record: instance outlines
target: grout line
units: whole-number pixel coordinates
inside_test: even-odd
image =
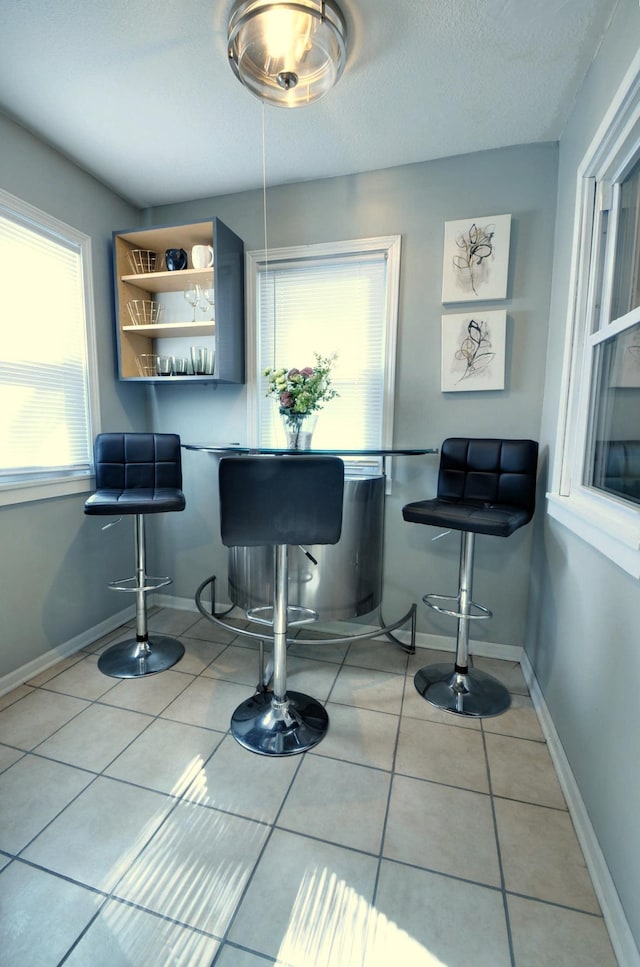
[[[372,897],[372,906],[376,906],[378,890],[384,855],[384,850],[387,831],[387,827],[396,774],[396,764],[399,745],[402,720],[402,715],[405,701],[407,678],[407,672],[405,671],[400,707],[396,729],[396,733],[392,758],[390,779],[385,810],[381,832],[380,847],[375,878],[374,881]]]
[[[591,917],[595,920],[604,921],[602,912],[596,912],[577,907],[557,901],[542,898],[512,890],[506,890],[506,895],[541,904],[545,906],[551,907]]]
[[[220,947],[211,963],[208,967],[214,967],[218,963],[224,949],[225,948],[247,953],[254,957],[264,961],[267,964],[276,964],[279,962],[270,956],[241,944],[235,941],[228,940],[221,943]]]
[[[477,887],[498,893],[503,893],[501,886],[474,879],[453,873],[448,873],[434,867],[427,867],[414,864],[404,860],[383,856],[384,862],[420,872],[425,872],[433,876],[442,878],[446,880],[450,880]]]
[[[489,799],[492,817],[498,862],[505,923],[509,953],[512,967],[516,967],[513,940],[508,903],[505,877],[498,828],[488,753],[483,723],[481,718],[480,725],[489,792]]]
[[[126,907],[143,913],[163,922],[174,925],[201,936],[220,942],[220,938],[217,935],[169,916],[162,914],[123,898],[105,895],[105,900],[100,908],[81,932],[55,967],[61,967],[68,959],[108,903]]]
[[[222,938],[220,948],[213,960],[210,967],[214,967],[227,940],[252,883],[256,873],[263,859],[268,846],[272,840],[278,819],[281,814],[290,792],[293,784],[299,773],[303,762],[306,757],[306,752],[300,756],[300,761],[292,776],[282,801],[270,826],[270,830],[266,836],[264,842],[237,902]]]

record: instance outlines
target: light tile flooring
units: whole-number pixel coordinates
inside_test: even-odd
[[[0,699],[0,961],[4,967],[66,964],[70,967],[201,967],[256,967],[271,963],[301,967],[470,967],[608,967],[616,962],[556,775],[518,665],[478,658],[476,664],[500,677],[512,692],[512,708],[501,717],[469,722],[431,708],[416,692],[412,677],[419,666],[443,656],[422,650],[410,658],[390,641],[290,647],[288,684],[327,703],[331,731],[314,751],[276,760],[247,753],[228,733],[230,714],[251,693],[256,677],[256,651],[248,639],[227,634],[196,614],[164,609],[151,616],[150,627],[182,637],[187,654],[175,668],[143,680],[115,680],[97,670],[97,653],[124,635],[121,629]]]

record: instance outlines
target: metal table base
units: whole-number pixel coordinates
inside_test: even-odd
[[[373,630],[355,634],[347,634],[338,636],[308,639],[298,637],[287,639],[287,645],[294,643],[304,645],[317,645],[320,641],[325,644],[335,644],[376,638],[383,634],[409,654],[415,653],[417,603],[412,603],[406,614],[391,624],[385,624],[379,608],[377,614],[380,627]],[[272,668],[270,662],[265,669],[263,654],[264,642],[272,640],[270,635],[262,631],[252,631],[248,629],[242,629],[224,620],[236,609],[235,605],[222,612],[216,612],[215,593],[216,576],[212,575],[204,580],[198,588],[195,595],[195,603],[201,615],[212,623],[235,635],[240,634],[258,641],[260,648],[260,670],[258,684],[258,691],[264,691],[268,686],[271,676]],[[410,640],[408,645],[391,633],[406,624],[410,624]],[[211,587],[211,604],[208,610],[201,596],[209,586]]]

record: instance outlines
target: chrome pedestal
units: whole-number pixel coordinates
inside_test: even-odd
[[[146,594],[172,583],[169,577],[151,577],[146,574],[146,549],[144,515],[138,513],[134,518],[134,538],[136,562],[136,577],[110,582],[111,590],[136,593],[136,637],[116,644],[107,649],[98,659],[98,668],[106,675],[117,678],[135,678],[163,671],[177,663],[184,654],[184,646],[178,639],[160,635],[149,637],[147,619]]]
[[[232,734],[240,744],[251,751],[265,755],[289,755],[305,751],[316,745],[328,731],[328,715],[323,706],[314,699],[301,693],[291,691],[286,693],[284,702],[277,702],[273,691],[257,693],[239,706],[232,715],[231,724]]]
[[[503,713],[510,706],[510,698],[506,689],[492,676],[476,669],[467,668],[465,672],[459,671],[450,662],[423,667],[415,676],[414,683],[419,693],[431,704],[443,710],[470,717],[490,717]]]
[[[415,674],[414,681],[417,691],[431,704],[440,709],[459,715],[474,717],[489,717],[501,714],[509,708],[511,701],[507,689],[491,675],[469,667],[468,636],[470,621],[491,618],[492,612],[472,601],[472,581],[475,532],[463,531],[461,537],[459,580],[459,591],[456,597],[432,594],[425,595],[422,601],[434,610],[458,619],[455,663],[442,663],[424,667]],[[437,602],[450,602],[455,605],[455,609],[444,607]]]
[[[382,474],[364,477],[346,477],[344,483],[342,530],[340,541],[334,545],[311,545],[304,548],[308,555],[293,546],[288,554],[288,578],[289,598],[300,606],[309,608],[318,613],[323,621],[341,621],[370,614],[380,606],[382,595],[384,508],[385,478]],[[244,612],[272,604],[274,591],[273,547],[232,547],[229,551],[229,575],[228,582],[229,600]]]
[[[289,623],[288,592],[287,545],[278,545],[275,550],[274,599],[272,615],[273,637],[273,690],[260,691],[244,702],[234,711],[231,721],[231,731],[235,739],[243,746],[253,752],[264,755],[289,755],[304,752],[319,743],[328,730],[328,716],[323,706],[312,697],[296,692],[286,693],[287,628]],[[307,609],[295,608],[297,614]]]
[[[179,640],[166,636],[154,635],[143,642],[133,638],[110,647],[100,658],[98,664],[100,671],[109,676],[119,678],[135,678],[163,671],[177,663],[184,654],[185,648]]]

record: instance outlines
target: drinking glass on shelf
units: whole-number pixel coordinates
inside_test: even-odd
[[[202,346],[192,346],[190,349],[192,367],[194,375],[212,375],[214,366],[214,355],[213,350]]]
[[[172,375],[179,376],[187,375],[189,371],[189,360],[185,357],[172,356]]]
[[[196,283],[194,286],[184,291],[184,297],[188,303],[193,307],[193,317],[192,322],[196,323],[196,311],[201,302],[201,290],[199,284]]]
[[[202,288],[201,292],[206,304],[212,309],[210,321],[214,321],[214,313],[213,311],[215,303],[215,295],[213,286],[209,286]],[[206,305],[202,305],[203,311],[206,311]]]

